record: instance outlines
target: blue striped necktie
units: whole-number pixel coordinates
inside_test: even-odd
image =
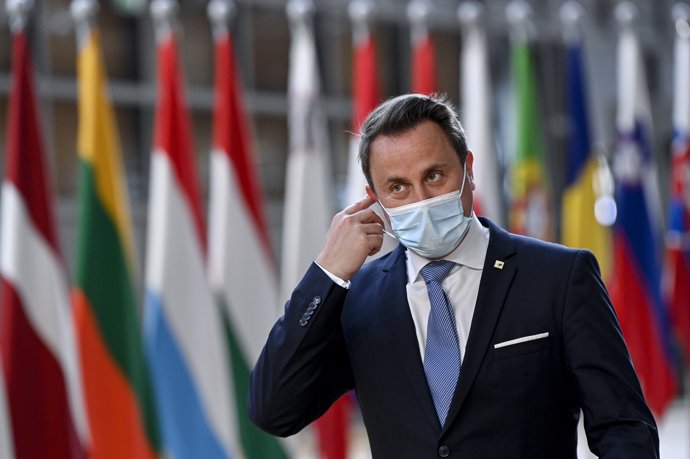
[[[428,384],[441,425],[444,425],[457,383],[459,377],[461,360],[459,342],[453,309],[448,298],[443,289],[441,283],[456,263],[445,260],[439,260],[428,263],[419,271],[426,284],[431,307],[428,320],[426,347],[424,358],[424,368]]]

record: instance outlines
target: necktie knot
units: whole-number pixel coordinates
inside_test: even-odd
[[[433,281],[440,282],[447,277],[450,272],[455,265],[454,262],[447,260],[436,260],[438,261],[433,261],[424,266],[420,271],[421,276],[427,284]]]

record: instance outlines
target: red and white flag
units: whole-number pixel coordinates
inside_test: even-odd
[[[79,362],[66,273],[59,251],[53,208],[53,194],[48,176],[36,105],[31,62],[25,32],[19,31],[13,35],[13,83],[9,102],[5,175],[2,187],[2,211],[0,241],[0,308],[1,312],[0,351],[15,455],[18,459],[43,457],[73,459],[87,457],[89,433],[81,383]]]
[[[419,1],[413,1],[408,7],[408,17],[411,23],[412,59],[411,91],[414,93],[425,94],[431,94],[437,91],[437,80],[435,58],[435,49],[433,39],[426,22],[429,11],[429,6],[425,1],[421,0]]]
[[[344,206],[348,206],[360,200],[365,194],[365,187],[367,183],[358,158],[359,152],[359,134],[362,125],[371,111],[380,103],[380,86],[377,68],[377,61],[376,46],[374,36],[365,21],[362,20],[353,24],[354,33],[353,40],[353,47],[354,53],[353,60],[353,111],[352,130],[353,134],[350,139],[346,196]],[[391,251],[397,244],[397,240],[384,233],[384,243],[380,251],[368,259],[377,258]],[[385,222],[384,212],[377,203],[371,206]]]
[[[354,27],[362,29],[353,36],[353,79],[352,83],[353,103],[352,135],[350,141],[348,165],[347,190],[345,204],[349,205],[361,199],[365,193],[366,180],[358,159],[359,134],[361,127],[369,113],[376,107],[380,100],[379,81],[376,62],[376,48],[373,35],[367,27],[362,25]]]
[[[222,309],[231,364],[233,392],[233,412],[236,435],[241,441],[241,449],[246,459],[284,459],[288,457],[283,445],[275,438],[261,431],[251,423],[247,411],[248,386],[251,369],[255,364],[272,326],[279,317],[282,305],[278,299],[278,273],[271,245],[268,225],[265,218],[263,195],[253,152],[252,134],[246,115],[239,73],[236,63],[233,38],[228,30],[215,32],[215,91],[213,145],[211,154],[209,224],[209,276],[211,288]]]

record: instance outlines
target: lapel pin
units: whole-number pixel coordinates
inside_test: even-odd
[[[504,266],[504,261],[498,260],[496,260],[494,266],[494,268],[496,268],[500,270],[502,270]]]

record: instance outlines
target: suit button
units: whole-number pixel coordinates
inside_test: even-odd
[[[300,326],[305,327],[307,325],[308,321],[307,319],[303,318],[299,321],[299,324]]]
[[[319,296],[315,296],[312,301],[313,303],[317,305],[320,304],[321,300],[321,297]]]
[[[444,445],[444,446],[439,447],[438,452],[439,457],[445,458],[449,457],[450,453],[450,451],[449,447],[448,447]]]

